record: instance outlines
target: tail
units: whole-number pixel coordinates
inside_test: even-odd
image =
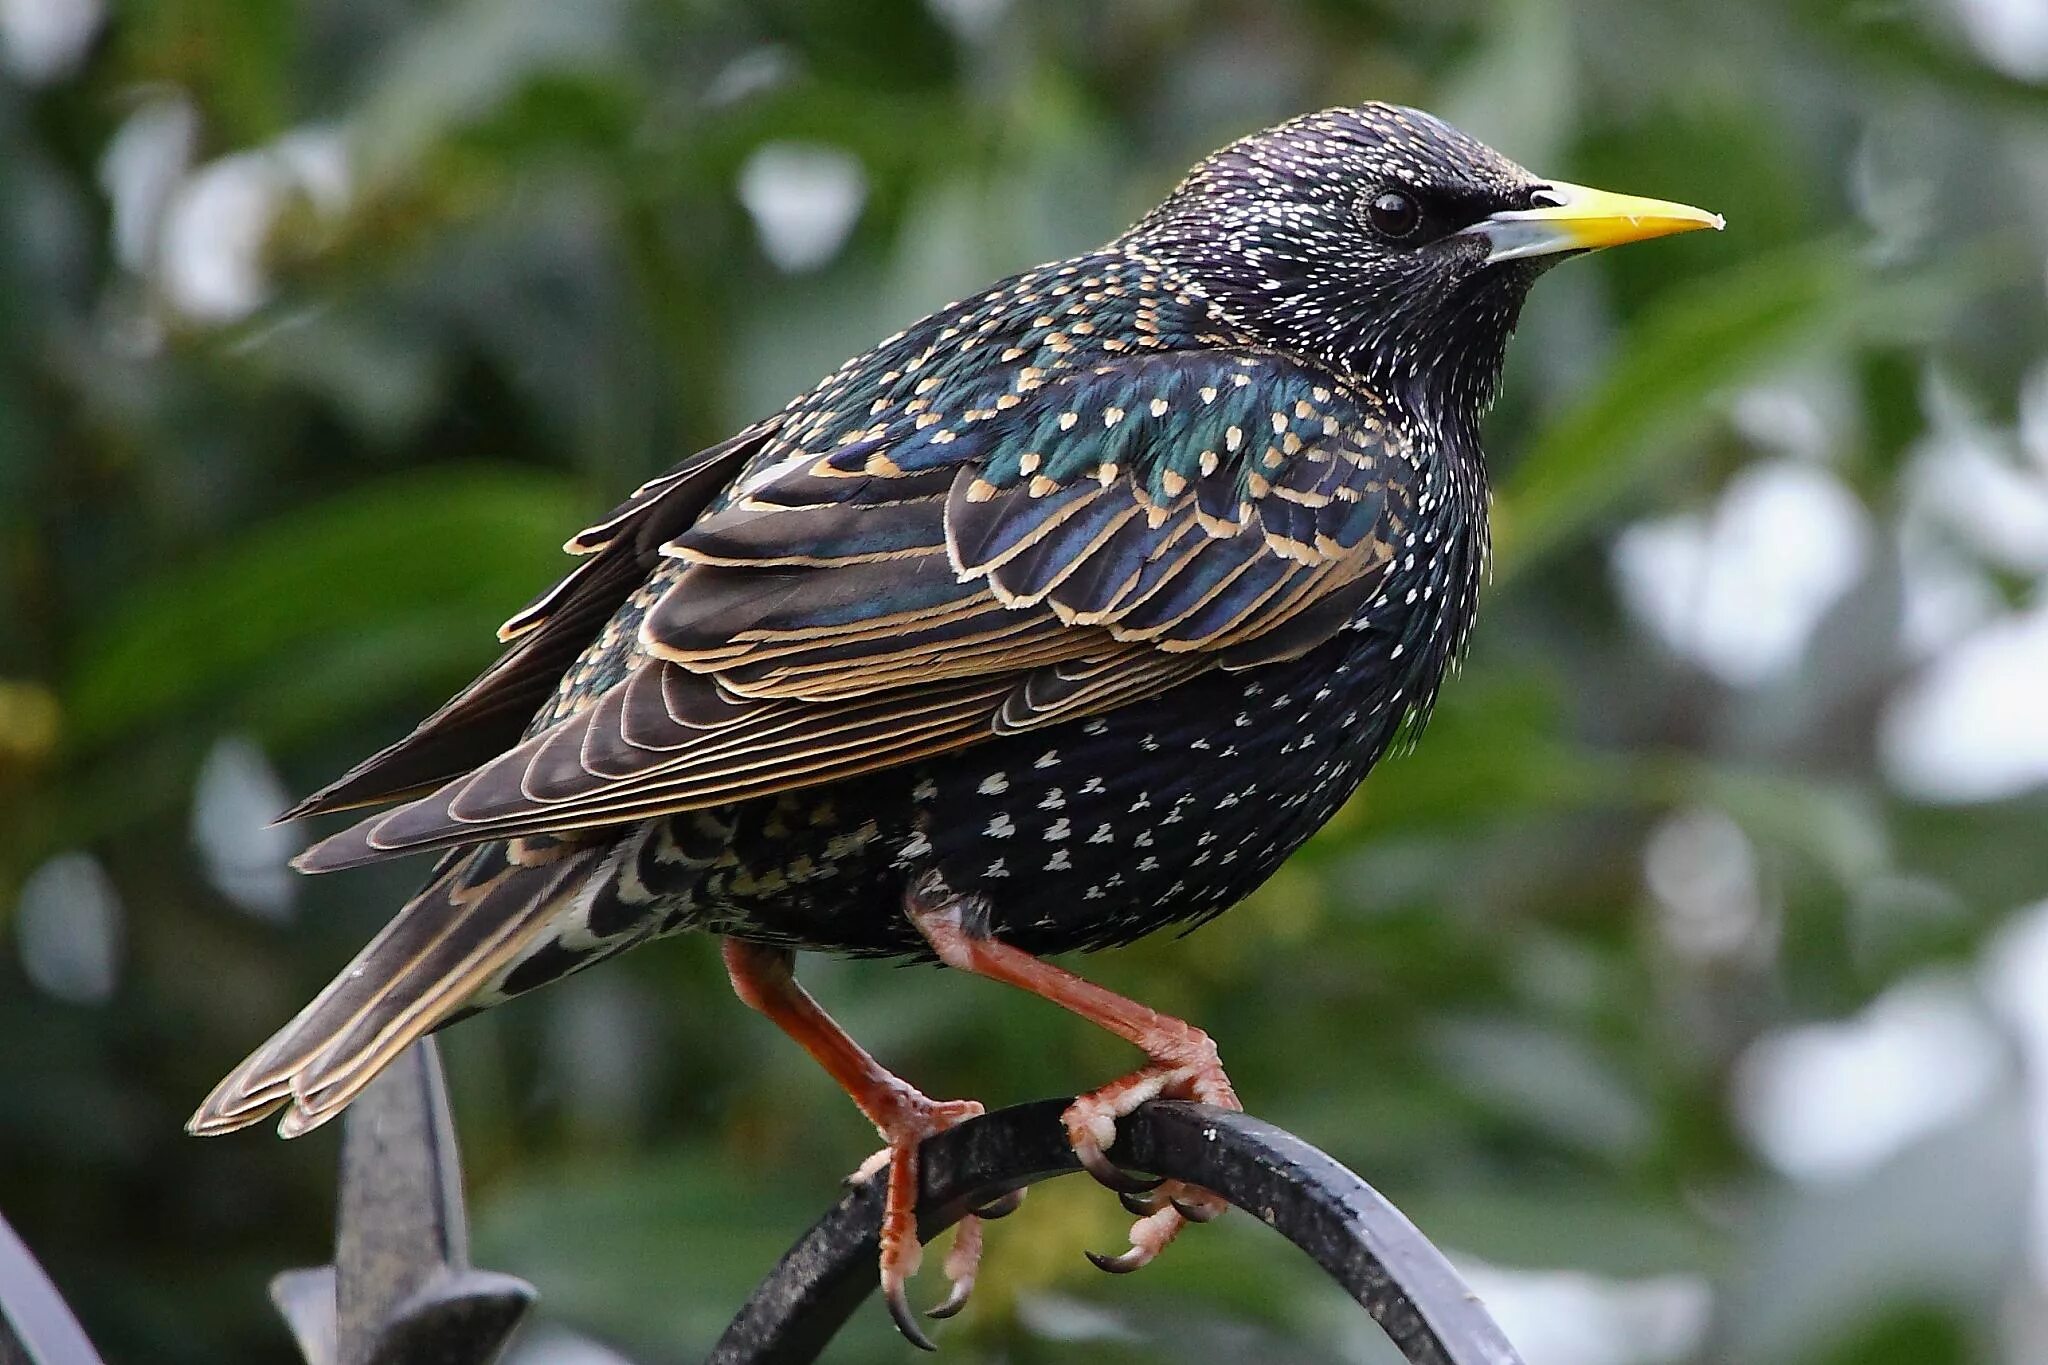
[[[612,848],[612,840],[581,844],[536,838],[489,844],[446,858],[430,883],[312,1002],[214,1089],[186,1125],[189,1133],[214,1136],[253,1124],[284,1107],[279,1133],[296,1137],[335,1116],[410,1044],[459,1013],[524,954],[550,939],[549,928],[592,880],[591,874]]]

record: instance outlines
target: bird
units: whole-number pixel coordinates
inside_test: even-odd
[[[1211,1037],[1047,960],[1204,922],[1242,900],[1333,814],[1401,735],[1418,732],[1471,630],[1489,558],[1487,470],[1479,433],[1530,285],[1558,260],[1599,248],[1724,224],[1700,209],[1542,178],[1426,112],[1372,102],[1303,115],[1235,141],[1199,162],[1159,205],[1102,248],[1013,274],[885,339],[767,417],[678,463],[566,543],[575,567],[502,626],[500,658],[418,727],[295,806],[285,819],[378,808],[300,854],[299,869],[324,873],[427,850],[439,855],[424,887],[320,994],[218,1085],[187,1125],[217,1135],[278,1113],[285,1137],[331,1120],[401,1051],[432,1031],[657,937],[692,932],[717,938],[735,992],[809,1051],[876,1127],[885,1145],[860,1175],[886,1182],[878,1277],[891,1315],[913,1345],[931,1347],[906,1300],[921,1255],[914,1224],[919,1143],[982,1112],[979,1102],[928,1098],[848,1037],[795,977],[798,951],[937,963],[1037,994],[1133,1044],[1144,1065],[1075,1099],[1062,1120],[1079,1161],[1136,1213],[1129,1250],[1096,1264],[1132,1271],[1223,1205],[1211,1191],[1142,1180],[1108,1161],[1117,1121],[1156,1096],[1241,1107]],[[982,1218],[966,1219],[944,1264],[951,1290],[930,1315],[958,1312],[979,1273]]]

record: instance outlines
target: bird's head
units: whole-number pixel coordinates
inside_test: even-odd
[[[1303,116],[1231,144],[1202,161],[1175,192],[1122,239],[1130,246],[1177,268],[1240,328],[1267,344],[1333,364],[1428,418],[1457,424],[1473,422],[1493,397],[1505,347],[1529,285],[1550,265],[1570,254],[1704,227],[1721,227],[1721,218],[1685,205],[1613,194],[1539,177],[1476,140],[1419,110],[1369,103]]]

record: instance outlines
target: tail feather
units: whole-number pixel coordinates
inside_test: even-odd
[[[250,1126],[282,1107],[281,1136],[297,1136],[335,1117],[403,1049],[457,1012],[555,921],[608,850],[606,843],[576,845],[550,841],[542,847],[492,844],[445,859],[434,879],[313,1001],[217,1086],[187,1123],[189,1133],[208,1136]]]

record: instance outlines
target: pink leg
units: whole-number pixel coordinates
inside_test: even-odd
[[[969,927],[965,904],[960,899],[918,888],[907,897],[907,914],[941,959],[950,967],[1008,983],[1040,996],[1121,1037],[1146,1054],[1148,1065],[1076,1099],[1063,1115],[1070,1142],[1083,1165],[1101,1181],[1123,1194],[1126,1205],[1141,1216],[1132,1229],[1130,1250],[1114,1258],[1088,1253],[1101,1268],[1124,1273],[1145,1265],[1176,1237],[1187,1221],[1209,1221],[1226,1207],[1218,1195],[1178,1182],[1166,1182],[1151,1193],[1115,1167],[1104,1153],[1114,1142],[1116,1120],[1152,1098],[1188,1099],[1234,1110],[1242,1109],[1210,1037],[1198,1028],[1115,993]]]
[[[886,1173],[886,1203],[880,1239],[880,1279],[890,1311],[904,1337],[925,1350],[935,1349],[907,1307],[906,1284],[922,1262],[915,1217],[918,1188],[918,1148],[924,1139],[984,1112],[979,1101],[933,1101],[888,1071],[835,1023],[794,978],[791,952],[729,938],[724,941],[724,959],[736,994],[799,1043],[833,1078],[876,1127],[887,1146],[857,1172],[856,1180]],[[971,1215],[960,1223],[945,1268],[952,1289],[932,1316],[950,1316],[965,1304],[977,1276],[981,1247],[980,1219]]]

